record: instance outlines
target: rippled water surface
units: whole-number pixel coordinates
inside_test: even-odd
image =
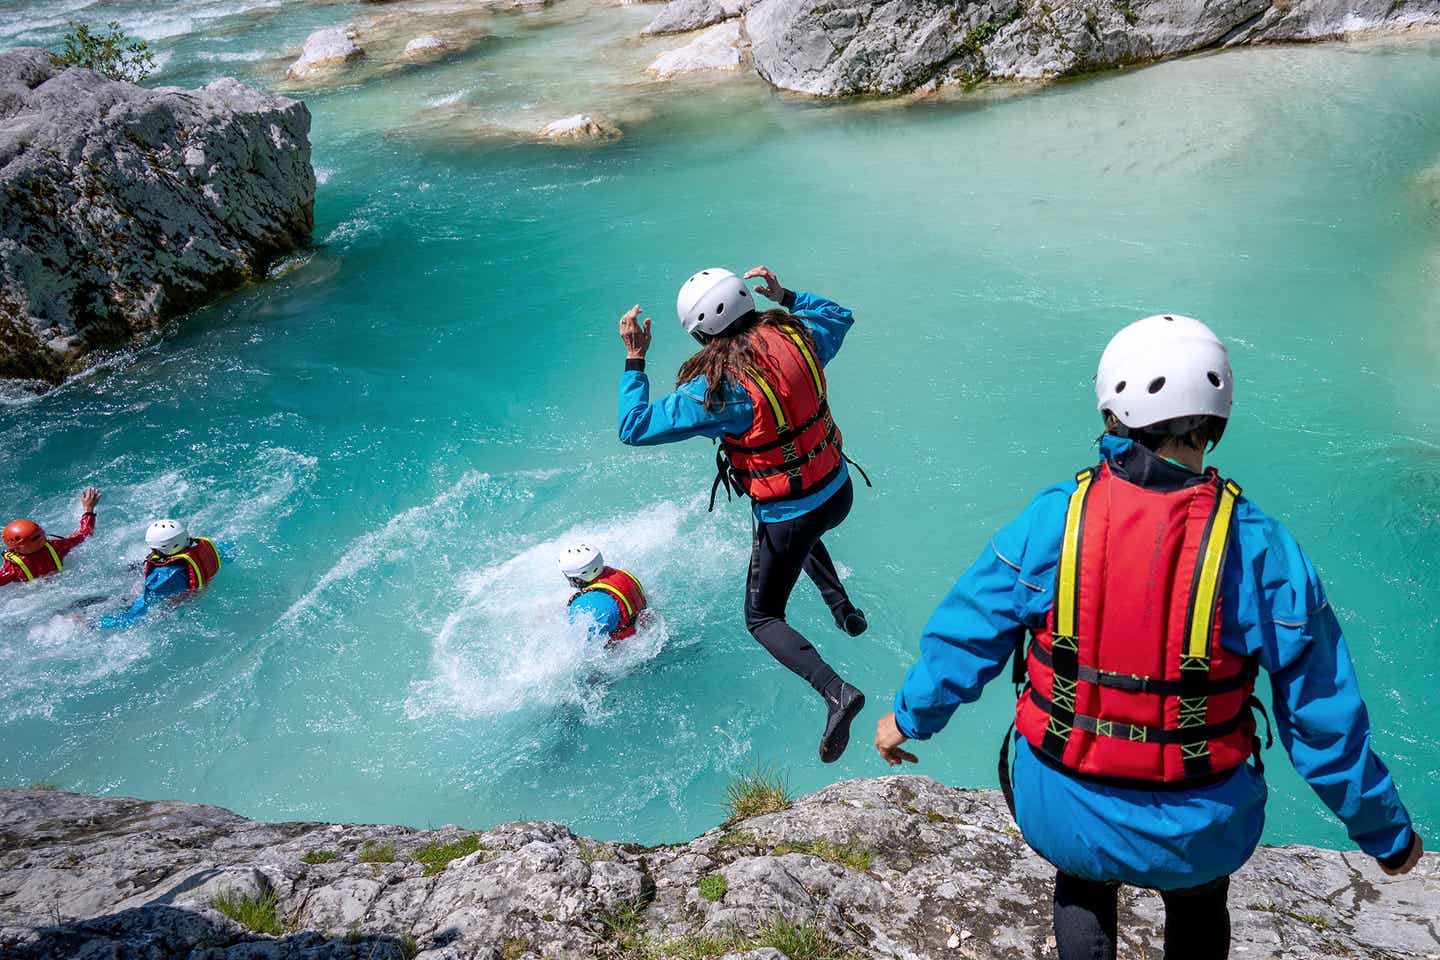
[[[105,487],[98,535],[74,555],[65,577],[0,594],[0,781],[212,802],[258,817],[483,824],[519,817],[557,818],[604,837],[675,839],[715,824],[726,778],[758,761],[780,767],[798,790],[881,771],[865,736],[912,659],[920,627],[954,577],[1038,488],[1089,462],[1097,430],[1089,379],[1106,336],[1139,315],[1171,309],[1203,317],[1230,341],[1240,385],[1235,420],[1215,459],[1262,507],[1287,519],[1325,577],[1368,692],[1376,740],[1427,832],[1440,794],[1436,648],[1440,593],[1440,44],[1420,40],[1239,51],[1066,84],[1032,95],[833,107],[773,94],[752,80],[652,85],[641,69],[668,42],[635,39],[654,7],[605,7],[567,0],[542,13],[456,18],[434,2],[426,26],[486,35],[437,65],[403,69],[378,54],[343,88],[299,89],[282,78],[307,32],[399,6],[188,1],[0,4],[0,45],[52,41],[66,18],[118,19],[157,44],[164,67],[154,82],[194,85],[226,72],[307,98],[315,115],[316,245],[264,283],[242,291],[45,397],[0,405],[0,504],[68,533],[82,485]],[[812,591],[798,590],[791,615],[871,698],[855,748],[833,769],[815,762],[819,702],[748,639],[739,611],[750,524],[742,507],[705,513],[712,457],[705,443],[636,452],[615,440],[616,316],[637,300],[657,318],[651,370],[661,386],[688,351],[670,311],[675,286],[696,266],[765,262],[789,285],[824,293],[856,309],[860,322],[832,370],[834,403],[851,451],[876,479],[830,544],[873,628],[860,640],[838,635]],[[129,632],[92,633],[62,615],[124,603],[136,581],[144,524],[163,513],[236,544],[237,556],[205,596]],[[566,591],[549,555],[569,537],[589,538],[644,578],[662,617],[615,656],[596,649],[563,622]],[[991,786],[1011,692],[999,684],[921,752],[922,771],[960,785]],[[1274,750],[1269,839],[1342,844],[1344,837]],[[559,149],[507,136],[581,110],[607,112],[629,132],[611,145]],[[376,27],[379,51],[404,40],[408,25]]]

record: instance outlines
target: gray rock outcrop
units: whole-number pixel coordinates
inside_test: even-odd
[[[17,960],[87,957],[210,960],[330,960],[336,958],[479,960],[550,957],[625,958],[730,954],[755,960],[782,960],[797,931],[863,958],[1048,958],[1051,868],[1021,842],[997,793],[953,790],[925,777],[900,776],[842,782],[798,800],[791,808],[720,827],[689,843],[650,848],[588,840],[554,823],[511,823],[483,831],[251,821],[215,807],[27,790],[0,790],[0,955]],[[1389,879],[1364,855],[1300,847],[1262,848],[1232,883],[1235,956],[1307,960],[1351,956],[1390,960],[1440,955],[1440,867],[1432,857],[1406,878]],[[1127,890],[1121,902],[1126,956],[1158,958],[1162,921],[1158,896]]]
[[[315,31],[308,36],[304,44],[301,55],[287,70],[287,77],[292,80],[304,80],[331,73],[349,62],[364,58],[365,52],[356,41],[352,31],[343,27],[333,27]]]
[[[110,80],[88,69],[52,67],[47,50],[20,48],[0,52],[0,376],[59,382],[93,349],[120,345],[226,290],[263,275],[270,261],[306,242],[311,231],[315,181],[310,161],[310,115],[304,103],[262,93],[226,77],[198,90],[147,88]]]
[[[752,0],[670,0],[663,9],[642,31],[646,34],[662,34],[687,32],[709,26],[738,16],[751,6]]]
[[[939,83],[968,83],[988,78],[1038,80],[1146,61],[1217,46],[1280,41],[1315,40],[1365,32],[1440,25],[1440,0],[1227,0],[1221,3],[1183,0],[903,0],[759,0],[744,17],[758,74],[778,88],[822,96],[900,93]]]

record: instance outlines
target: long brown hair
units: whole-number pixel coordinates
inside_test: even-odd
[[[754,364],[757,353],[763,348],[762,340],[753,334],[761,327],[768,327],[800,336],[810,351],[815,353],[815,343],[805,324],[785,310],[773,309],[756,314],[753,319],[739,321],[736,332],[716,336],[682,364],[677,375],[676,385],[680,386],[702,376],[707,380],[704,404],[707,409],[715,409],[722,405],[721,393],[727,379],[737,383],[745,368]]]

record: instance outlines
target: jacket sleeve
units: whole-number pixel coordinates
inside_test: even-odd
[[[569,618],[572,623],[582,623],[592,619],[598,633],[611,634],[619,628],[621,621],[619,604],[613,598],[599,591],[590,591],[580,595],[569,607]]]
[[[50,541],[62,559],[72,550],[92,534],[95,530],[96,516],[93,512],[87,512],[82,515],[78,529],[68,537],[54,539]]]
[[[1352,840],[1368,855],[1383,859],[1407,852],[1414,836],[1409,815],[1400,798],[1391,774],[1371,747],[1371,728],[1347,644],[1315,570],[1303,552],[1283,528],[1271,520],[1261,570],[1266,598],[1258,657],[1271,678],[1277,732],[1297,771],[1345,826]]]
[[[619,384],[618,438],[627,445],[644,446],[675,442],[697,436],[717,438],[725,434],[741,434],[748,429],[753,418],[753,409],[748,399],[726,398],[717,409],[708,409],[703,402],[705,388],[703,378],[682,385],[677,391],[650,403],[648,375],[643,370],[627,365]]]
[[[901,732],[911,739],[926,739],[942,729],[959,704],[977,700],[984,686],[998,674],[1025,634],[1027,618],[1043,609],[1048,601],[1048,591],[1021,578],[1028,550],[1047,551],[1046,533],[1056,501],[1047,495],[1058,487],[1041,494],[1020,517],[997,533],[971,568],[956,582],[927,623],[920,640],[920,658],[911,669],[895,699],[896,722]],[[1054,538],[1058,552],[1058,531]]]
[[[854,323],[852,311],[816,294],[801,292],[791,292],[782,306],[804,321],[814,339],[822,366],[828,364],[838,352],[847,333]]]
[[[169,566],[154,570],[147,577],[141,593],[129,608],[115,614],[103,616],[96,621],[96,626],[103,629],[122,628],[129,627],[145,617],[153,608],[165,600],[183,594],[188,588],[188,577],[180,567]]]

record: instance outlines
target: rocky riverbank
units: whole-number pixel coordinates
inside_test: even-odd
[[[1043,958],[1051,955],[1048,866],[1022,843],[997,793],[953,790],[925,777],[899,776],[841,782],[778,810],[725,825],[687,843],[651,848],[590,840],[554,823],[512,823],[481,831],[306,823],[260,824],[215,807],[29,790],[0,790],[0,955],[17,960],[88,957],[235,960],[424,958],[430,960],[553,957],[621,958],[746,956],[756,958]],[[1440,869],[1433,857],[1407,878],[1390,879],[1363,855],[1296,846],[1261,849],[1232,885],[1235,956],[1249,958],[1440,957]],[[1160,901],[1150,893],[1128,891],[1121,902],[1127,957],[1159,957]]]
[[[53,67],[46,49],[17,48],[0,52],[0,376],[59,383],[96,349],[121,346],[226,290],[261,276],[275,259],[309,241],[316,183],[310,160],[310,115],[304,103],[258,91],[227,78],[198,89],[148,88],[111,80],[89,69]]]

